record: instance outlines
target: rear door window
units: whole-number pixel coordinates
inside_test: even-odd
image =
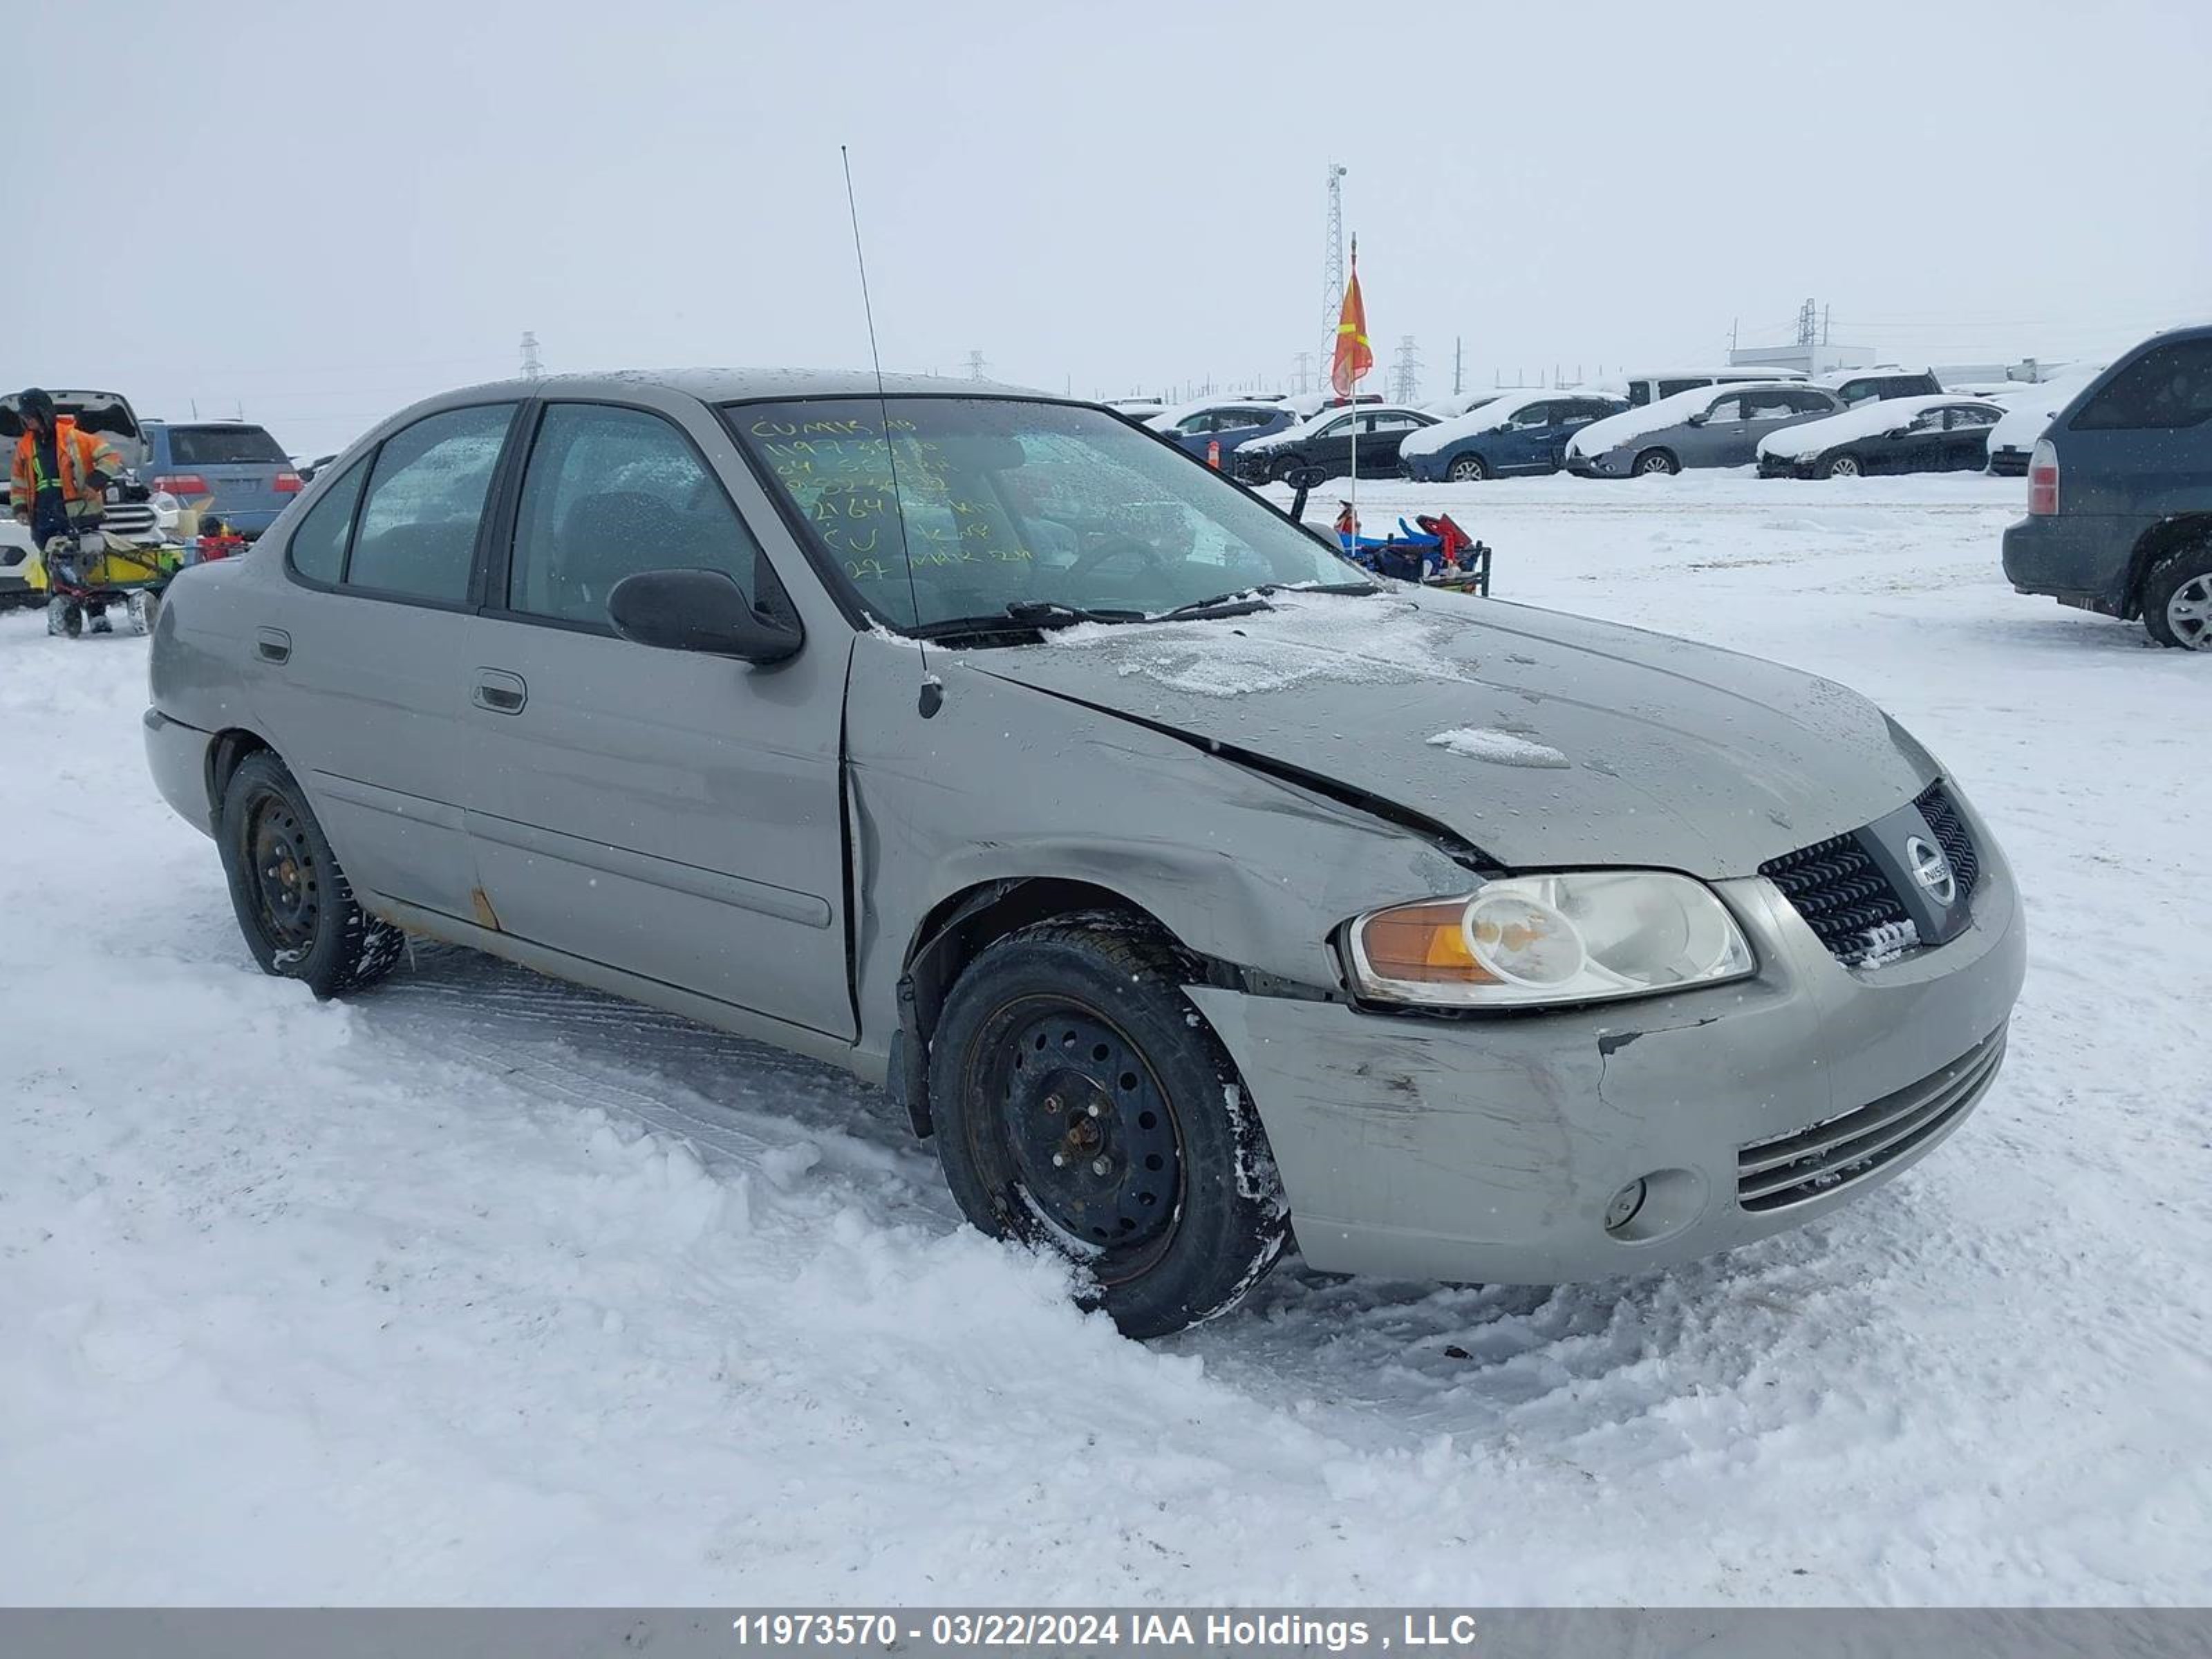
[[[369,466],[368,457],[350,466],[309,509],[290,537],[286,556],[292,568],[300,575],[317,583],[333,586],[339,581],[355,514]]]
[[[2148,349],[2118,372],[2069,423],[2072,430],[2170,429],[2194,427],[2212,416],[2212,339],[2199,338],[2160,345]]]
[[[257,426],[228,424],[207,426],[171,426],[167,430],[172,464],[185,467],[272,464],[280,466],[289,465],[289,458],[270,434]]]
[[[1949,429],[1956,430],[1983,428],[1994,425],[1999,417],[1996,410],[1970,406],[1953,407],[1948,411]]]
[[[1657,383],[1658,395],[1663,398],[1698,386],[1713,384],[1708,378],[1687,378],[1683,379],[1662,380]]]
[[[344,576],[346,585],[397,597],[455,606],[466,602],[483,510],[516,405],[505,403],[452,410],[427,416],[386,439],[376,455]]]

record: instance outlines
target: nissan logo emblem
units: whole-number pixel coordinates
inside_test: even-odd
[[[1941,848],[1917,836],[1910,836],[1905,842],[1906,858],[1914,882],[1946,908],[1956,900],[1957,885],[1954,869],[1946,854]]]

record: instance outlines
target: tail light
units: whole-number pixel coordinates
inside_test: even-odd
[[[304,489],[304,483],[298,474],[288,471],[278,474],[274,480],[273,488],[277,493],[298,493]]]
[[[2032,453],[2029,470],[2028,514],[2037,516],[2056,515],[2059,510],[2059,467],[2056,448],[2047,438],[2038,441]]]
[[[201,475],[186,473],[156,476],[151,482],[151,488],[185,498],[209,495],[213,494]]]

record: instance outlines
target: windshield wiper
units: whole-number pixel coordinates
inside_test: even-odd
[[[1081,623],[1127,623],[1146,620],[1146,613],[1134,610],[1086,608],[1042,599],[1024,599],[1008,602],[1000,612],[937,619],[904,630],[910,638],[930,639],[951,636],[1038,631],[1066,628]]]
[[[1265,583],[1187,603],[1146,618],[1154,622],[1233,617],[1273,609],[1266,597],[1282,592],[1343,595],[1368,595],[1380,591],[1375,585],[1360,581],[1291,587],[1282,583]]]

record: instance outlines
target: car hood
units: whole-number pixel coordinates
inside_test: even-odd
[[[1281,592],[1271,611],[1217,621],[1071,628],[1033,646],[968,654],[967,667],[1297,771],[1436,821],[1508,868],[1642,864],[1717,879],[1753,874],[1765,860],[1867,823],[1911,799],[1936,774],[1928,754],[1869,701],[1836,684],[1756,659],[1633,629],[1442,592],[1397,588],[1371,598]]]

